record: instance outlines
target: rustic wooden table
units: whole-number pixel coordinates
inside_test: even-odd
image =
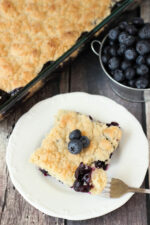
[[[23,106],[2,122],[0,124],[0,225],[31,225],[35,224],[41,225],[45,224],[46,225],[94,225],[150,225],[150,197],[145,195],[135,194],[125,205],[111,213],[108,214],[102,217],[84,221],[72,221],[55,218],[45,215],[28,204],[16,190],[10,180],[5,161],[6,145],[7,147],[8,138],[12,130],[15,123],[22,114],[26,112],[29,108],[37,102],[48,97],[61,93],[78,91],[82,91],[94,94],[98,94],[110,97],[110,98],[123,105],[132,113],[133,113],[143,126],[144,131],[146,132],[150,142],[150,103],[143,104],[139,103],[131,103],[123,100],[114,94],[110,88],[106,78],[100,68],[98,60],[92,53],[90,47],[80,55],[75,61],[70,63],[60,74],[56,79],[50,82],[40,91],[35,95]],[[143,0],[139,9],[134,10],[134,14],[141,13],[145,20],[150,22],[150,0]],[[148,173],[147,174],[145,181],[143,185],[148,188],[150,179]]]

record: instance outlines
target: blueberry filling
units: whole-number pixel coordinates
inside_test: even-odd
[[[102,161],[99,160],[94,162],[95,163],[95,167],[100,169],[101,167],[103,170],[107,170],[108,164],[106,164],[106,161]]]
[[[105,124],[109,127],[112,126],[118,126],[119,128],[119,124],[116,122],[112,122],[110,123]]]
[[[44,176],[50,176],[46,170],[39,168],[39,169]]]
[[[92,122],[93,120],[92,116],[90,116],[89,114],[89,118]]]
[[[79,166],[76,170],[75,173],[75,177],[76,179],[73,185],[73,189],[78,192],[89,192],[90,190],[93,186],[91,184],[91,179],[92,167],[86,165],[81,162]]]
[[[43,67],[41,71],[45,70],[46,69],[50,66],[51,66],[54,61],[50,61],[46,62],[43,66]]]
[[[88,35],[88,32],[82,32],[80,36],[77,40],[76,42],[77,42],[83,38],[84,37]]]
[[[2,104],[10,98],[10,97],[9,93],[6,92],[2,90],[0,90],[0,104]]]
[[[109,157],[110,159],[112,157],[113,153],[111,153]]]
[[[22,88],[23,87],[18,87],[20,88],[17,88],[9,92],[9,93],[4,91],[0,89],[0,105],[4,103],[6,101],[11,97],[17,94]]]
[[[17,94],[23,87],[18,87],[20,88],[17,88],[13,90],[10,92],[8,93],[12,96],[13,96]]]

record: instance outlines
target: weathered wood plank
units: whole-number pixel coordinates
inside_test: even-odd
[[[150,2],[149,0],[145,0],[141,2],[141,8],[140,6],[141,11],[141,15],[146,22],[150,22]],[[147,136],[149,143],[149,147],[150,145],[150,102],[146,102],[148,103],[145,103],[145,107],[146,119],[146,126]],[[149,225],[150,223],[150,196],[147,196],[147,219]],[[149,152],[149,161],[148,178],[148,182],[147,182],[149,186],[150,189],[150,150]]]
[[[59,92],[62,93],[66,93],[70,91],[70,62],[67,67],[67,69],[66,69],[61,73],[60,77]]]
[[[142,123],[143,121],[143,104],[137,103],[131,103],[124,100],[119,97],[112,91],[106,78],[104,74],[100,68],[98,58],[92,54],[90,48],[81,55],[72,63],[71,84],[71,91],[86,91],[93,94],[98,94],[102,95],[107,96],[126,107],[131,113],[135,115],[138,120]],[[90,225],[94,224],[96,225],[100,224],[101,225],[129,225],[147,225],[146,197],[142,195],[135,194],[126,204],[119,209],[109,214],[102,217],[91,220],[85,221],[67,221],[67,225],[85,225],[83,224]]]
[[[145,0],[141,2],[141,15],[145,21],[146,22],[150,22],[150,2],[149,0]],[[149,142],[150,145],[150,102],[147,102],[145,105],[146,119],[146,123],[147,135]],[[150,185],[150,164],[149,166],[149,187]],[[149,162],[150,160],[150,154],[149,156]]]
[[[5,158],[6,148],[8,140],[7,136],[11,133],[12,127],[18,119],[22,114],[30,109],[32,105],[41,100],[51,96],[57,94],[62,91],[67,91],[68,86],[68,81],[64,82],[64,74],[62,74],[61,88],[59,88],[59,79],[54,80],[49,82],[46,86],[35,95],[23,106],[19,109],[15,111],[12,115],[0,123],[0,144],[1,142],[0,149],[0,205],[0,225],[29,225],[36,224],[43,225],[41,224],[52,225],[64,225],[65,221],[61,219],[50,217],[44,214],[37,210],[26,202],[15,189],[9,177],[8,172],[6,167]],[[66,76],[67,78],[67,71],[65,71]]]
[[[2,218],[4,214],[5,209],[7,200],[7,195],[8,191],[7,189],[9,180],[8,173],[6,166],[5,159],[6,148],[8,140],[8,137],[10,133],[15,122],[19,116],[20,112],[20,110],[19,109],[16,113],[11,116],[11,120],[4,120],[4,121],[0,123],[0,223],[1,225]]]

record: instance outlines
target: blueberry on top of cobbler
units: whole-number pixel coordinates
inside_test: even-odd
[[[89,137],[83,136],[80,138],[81,144],[82,142],[83,148],[84,148],[88,147],[90,143],[90,140],[87,138]]]
[[[68,144],[68,148],[69,152],[73,154],[77,154],[81,152],[83,148],[87,148],[89,146],[90,142],[91,141],[87,138],[89,137],[83,136],[81,135],[81,131],[77,129],[75,130],[73,130],[69,135],[70,142]]]
[[[81,131],[77,129],[75,130],[73,130],[69,135],[69,139],[71,140],[76,139],[80,139],[81,135]]]
[[[80,153],[83,147],[82,142],[78,139],[73,139],[75,140],[71,140],[68,144],[68,148],[69,152],[73,154],[77,154]]]

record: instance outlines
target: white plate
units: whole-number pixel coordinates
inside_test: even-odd
[[[123,137],[119,148],[112,158],[111,164],[108,171],[108,176],[120,178],[128,184],[132,186],[139,187],[142,183],[145,176],[148,165],[148,142],[140,124],[135,117],[124,108],[124,107],[105,97],[101,96],[90,95],[85,93],[71,93],[56,96],[40,102],[34,106],[31,110],[21,117],[17,123],[9,140],[6,158],[7,164],[12,182],[21,195],[32,205],[44,213],[52,216],[75,220],[81,220],[101,216],[112,211],[121,206],[131,198],[132,194],[128,194],[118,199],[106,199],[102,197],[82,193],[78,193],[60,183],[51,177],[44,177],[35,166],[29,163],[28,161],[31,154],[36,148],[40,146],[41,141],[53,125],[54,116],[59,109],[64,109],[77,111],[89,115],[98,120],[105,122],[118,121],[123,131]]]

